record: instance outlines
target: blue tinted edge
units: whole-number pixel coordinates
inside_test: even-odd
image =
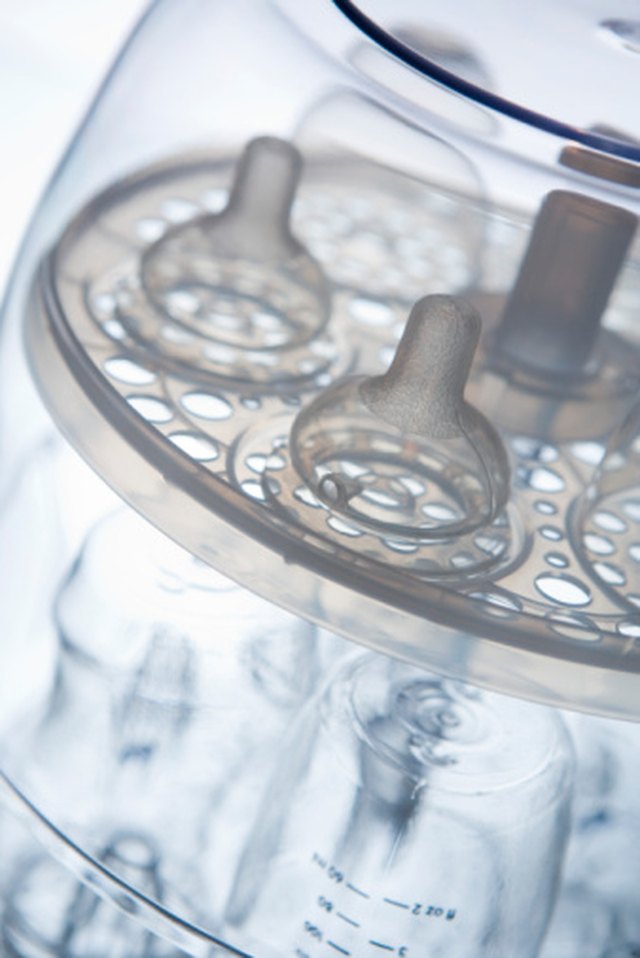
[[[636,161],[640,161],[640,144],[628,143],[577,128],[520,106],[504,98],[495,95],[459,77],[418,53],[388,33],[363,13],[352,0],[332,0],[335,6],[362,32],[383,49],[424,74],[454,91],[505,115],[559,137],[584,144],[592,148],[608,154]]]

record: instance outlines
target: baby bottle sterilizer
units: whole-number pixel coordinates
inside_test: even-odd
[[[47,188],[26,234],[5,301],[0,344],[0,952],[8,958],[168,958],[228,955],[281,958],[629,958],[640,955],[640,418],[639,115],[635,105],[640,48],[640,17],[632,1],[566,0],[536,4],[357,0],[155,0],[136,26]]]

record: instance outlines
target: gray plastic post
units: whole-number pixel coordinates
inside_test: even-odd
[[[520,365],[552,374],[580,373],[590,356],[599,332],[601,318],[636,229],[637,216],[621,208],[574,192],[554,191],[547,196],[541,208],[518,276],[505,308],[496,339],[497,349]]]

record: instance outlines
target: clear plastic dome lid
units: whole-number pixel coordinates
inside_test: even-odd
[[[384,48],[432,78],[489,107],[556,134],[570,138],[602,151],[637,160],[640,156],[640,123],[631,92],[637,84],[638,57],[640,53],[640,16],[634,0],[613,4],[599,0],[534,3],[523,16],[522,8],[506,0],[480,4],[465,0],[444,4],[408,0],[391,5],[381,0],[335,0],[337,6],[361,29]]]

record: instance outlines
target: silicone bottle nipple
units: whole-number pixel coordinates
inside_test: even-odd
[[[640,563],[640,403],[636,403],[609,442],[603,458],[589,484],[576,502],[571,525],[576,550],[589,571],[619,604],[623,605],[630,614],[628,619],[617,625],[620,634],[634,640],[640,635],[640,598],[637,587],[638,577],[637,570]]]
[[[428,296],[415,304],[389,370],[383,376],[349,378],[331,387],[299,414],[292,430],[292,459],[312,492],[331,509],[341,513],[353,523],[382,533],[420,540],[439,540],[466,535],[492,522],[508,502],[509,470],[503,444],[489,422],[464,399],[464,389],[480,333],[481,321],[477,312],[466,302],[449,296]]]
[[[329,293],[322,271],[291,231],[290,214],[302,168],[302,157],[292,144],[274,137],[263,137],[250,141],[239,160],[227,207],[220,213],[207,214],[173,228],[144,252],[141,265],[143,288],[161,318],[172,320],[188,331],[228,347],[249,350],[285,350],[305,343],[323,328],[329,315]]]
[[[292,144],[274,137],[262,137],[249,142],[238,163],[227,206],[222,212],[212,217],[207,227],[207,238],[218,253],[233,257],[237,256],[265,262],[277,262],[305,254],[304,248],[293,236],[290,225],[290,214],[302,170],[302,157]]]

